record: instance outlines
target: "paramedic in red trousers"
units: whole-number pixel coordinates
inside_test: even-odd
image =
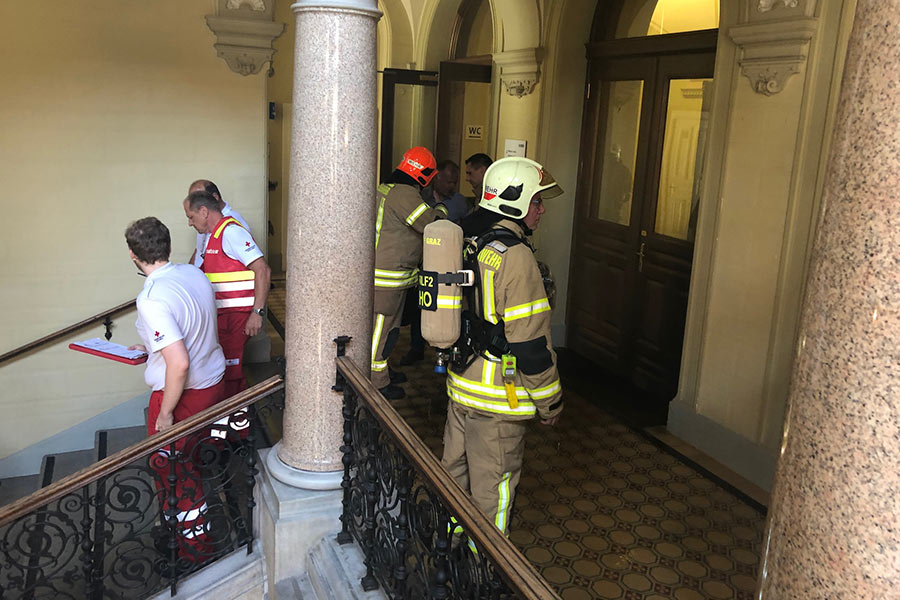
[[[209,234],[201,268],[206,274],[215,292],[215,302],[218,312],[218,327],[219,341],[224,352],[226,361],[225,378],[225,395],[230,397],[246,388],[243,373],[243,356],[245,342],[260,331],[263,325],[264,309],[270,285],[270,269],[250,232],[233,217],[226,217],[220,211],[217,199],[207,192],[199,191],[190,194],[184,201],[184,208],[189,224],[202,234]]]
[[[418,267],[422,259],[423,230],[426,225],[447,215],[446,207],[439,203],[432,207],[420,197],[421,188],[428,185],[436,173],[436,162],[431,152],[423,147],[415,147],[406,151],[396,169],[377,189],[377,214],[376,218],[372,356],[370,379],[386,399],[399,399],[405,396],[404,390],[395,384],[405,381],[405,374],[390,371],[388,359],[397,341],[407,290],[417,285]]]
[[[221,194],[216,184],[209,180],[201,179],[193,182],[189,187],[188,194],[198,191],[204,191],[215,197],[218,203],[218,207],[223,216],[230,217],[234,217],[247,231],[251,231],[249,225],[244,218],[225,201],[222,199]],[[199,234],[198,232],[194,252],[188,262],[199,267],[202,265],[205,249],[209,238],[209,234]]]
[[[225,358],[217,339],[216,312],[212,287],[202,272],[195,266],[169,263],[171,245],[169,232],[165,225],[153,217],[146,217],[131,224],[126,230],[125,235],[130,257],[146,280],[136,302],[138,317],[135,327],[144,343],[130,347],[148,352],[144,381],[152,388],[148,409],[147,432],[151,436],[212,406],[224,399]],[[203,516],[206,510],[206,502],[202,489],[202,479],[192,461],[176,461],[177,479],[175,490],[178,512],[176,518],[182,527],[178,535],[180,554],[187,548],[187,558],[203,559],[207,542]],[[167,479],[170,473],[169,448],[162,448],[150,461],[158,473],[156,484],[163,502],[167,502],[169,495]],[[174,444],[177,452],[185,452],[186,440],[182,437]]]
[[[537,416],[544,425],[555,426],[563,409],[562,392],[550,332],[551,309],[536,260],[527,237],[537,228],[544,211],[543,200],[559,195],[561,190],[550,174],[537,163],[523,157],[508,157],[494,162],[486,169],[478,219],[481,225],[474,237],[484,239],[477,254],[476,313],[471,329],[480,343],[474,360],[464,367],[450,369],[446,385],[449,398],[442,463],[461,486],[471,492],[474,501],[502,532],[508,532],[510,512],[521,473],[527,422]]]

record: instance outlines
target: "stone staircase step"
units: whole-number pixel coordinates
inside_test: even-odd
[[[53,467],[52,475],[50,482],[55,482],[84,468],[94,464],[97,460],[97,452],[95,448],[59,453],[45,457],[45,462],[51,458],[55,458],[55,463]]]
[[[360,581],[365,573],[364,558],[359,548],[354,544],[338,545],[333,536],[327,536],[312,549],[307,559],[307,576],[316,600],[378,600],[388,598],[381,588],[367,592],[363,590]]]
[[[40,476],[36,474],[15,477],[11,477],[0,480],[0,506],[4,506],[13,502],[36,491],[40,488]]]
[[[136,443],[141,441],[147,437],[146,426],[136,426],[134,427],[127,427],[105,430],[107,437],[107,450],[106,457],[114,454]]]

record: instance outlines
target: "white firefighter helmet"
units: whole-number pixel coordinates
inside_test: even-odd
[[[483,183],[483,193],[479,206],[496,213],[516,219],[524,217],[529,208],[529,204],[534,195],[540,192],[543,199],[555,197],[561,194],[562,190],[549,172],[544,169],[538,162],[522,157],[507,157],[498,160],[490,165],[485,173]]]

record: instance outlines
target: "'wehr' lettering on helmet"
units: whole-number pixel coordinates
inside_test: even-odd
[[[407,159],[407,163],[414,167],[415,168],[421,170],[425,168],[425,166],[412,159]]]

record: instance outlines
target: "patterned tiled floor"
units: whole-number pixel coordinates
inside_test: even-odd
[[[526,438],[525,466],[512,518],[509,536],[565,599],[688,600],[722,599],[751,600],[755,589],[764,522],[764,515],[576,393],[567,391],[565,411],[560,425],[551,429],[532,422]],[[407,398],[394,404],[439,458],[443,449],[441,440],[446,407],[443,379],[431,372],[429,359],[407,369]],[[406,345],[402,341],[396,355],[401,355]]]
[[[525,465],[511,522],[510,537],[565,600],[600,599],[650,600],[751,600],[754,595],[765,517],[749,505],[595,405],[587,398],[566,388],[566,408],[559,426],[547,429],[532,421],[526,439]],[[394,405],[436,455],[441,457],[446,398],[443,378],[431,372],[433,354],[429,351],[424,362],[405,368],[407,397]],[[284,314],[283,293],[276,292],[269,303],[279,317]],[[394,358],[399,358],[407,347],[405,327]]]

